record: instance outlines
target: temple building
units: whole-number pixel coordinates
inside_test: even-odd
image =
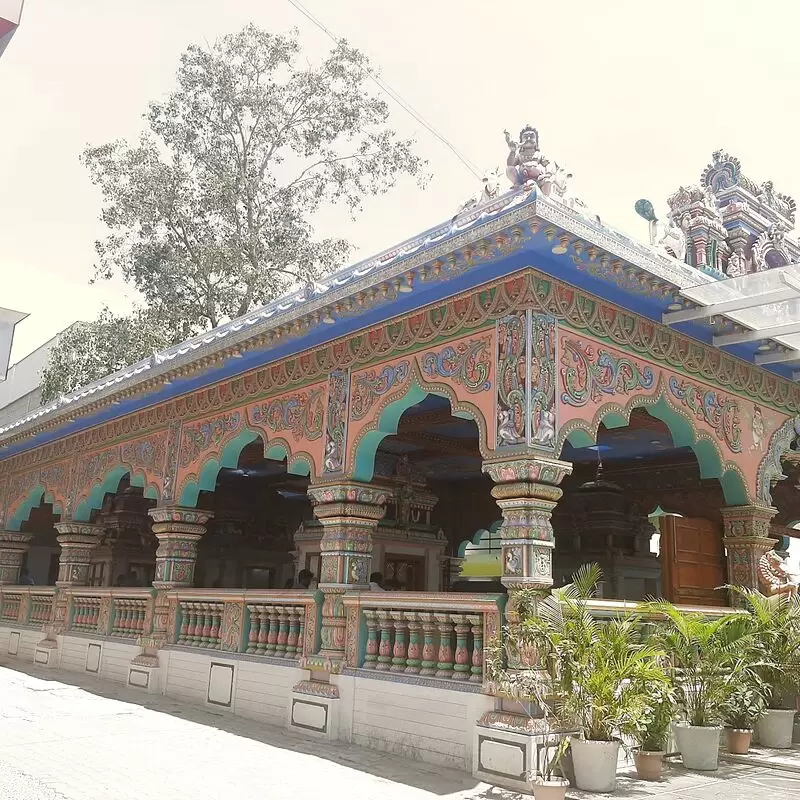
[[[719,150],[693,184],[677,188],[660,218],[648,200],[635,205],[650,227],[643,243],[611,228],[571,192],[568,176],[540,152],[538,131],[527,126],[515,141],[507,134],[506,173],[488,172],[481,193],[439,226],[196,338],[166,350],[0,426],[0,652],[54,669],[79,671],[322,737],[344,740],[451,766],[515,788],[536,759],[536,722],[494,693],[484,674],[485,648],[499,645],[506,606],[517,590],[563,584],[580,564],[596,560],[605,571],[598,613],[655,594],[715,615],[730,600],[719,587],[732,583],[780,592],[797,588],[783,557],[800,517],[800,386],[800,245],[792,236],[796,204],[771,184],[746,177],[738,159]]]

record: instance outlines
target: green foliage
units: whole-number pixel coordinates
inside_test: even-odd
[[[162,349],[171,342],[171,331],[148,310],[138,309],[128,316],[117,316],[105,307],[94,322],[78,322],[62,333],[51,352],[49,362],[41,377],[42,402],[46,403],[56,399],[62,394],[71,392],[82,386],[152,355],[153,351]]]
[[[676,696],[679,709],[690,726],[715,726],[721,724],[734,691],[741,681],[751,679],[757,658],[753,648],[753,639],[747,615],[733,613],[710,621],[700,613],[684,613],[666,600],[647,604],[645,610],[664,618],[655,628],[651,638],[671,657],[675,672]]]
[[[744,677],[733,687],[731,695],[724,707],[724,722],[726,726],[744,730],[752,730],[763,713],[765,706],[765,700],[769,693],[769,688],[755,675],[751,681]]]
[[[95,245],[98,256],[94,280],[120,276],[138,291],[158,324],[159,336],[144,330],[140,338],[122,328],[138,326],[140,317],[113,318],[120,327],[120,343],[108,342],[109,313],[64,337],[46,372],[46,397],[52,398],[130,363],[167,343],[182,340],[275,299],[297,284],[306,285],[345,262],[351,246],[341,238],[314,238],[314,221],[320,208],[341,203],[355,216],[366,196],[388,192],[401,174],[422,178],[424,163],[414,152],[412,141],[399,138],[389,126],[388,105],[372,91],[370,61],[360,52],[341,40],[317,67],[307,64],[296,32],[273,35],[250,24],[238,33],[224,37],[209,47],[190,46],[181,57],[174,91],[162,102],[152,103],[145,117],[148,128],[136,144],[118,141],[87,148],[81,157],[103,198],[102,218],[110,233]]]
[[[736,587],[731,587],[744,601],[745,608],[749,613],[749,621],[759,659],[756,671],[767,688],[767,695],[770,708],[794,708],[796,695],[800,690],[800,596],[785,596],[767,597],[757,591]]]
[[[412,141],[399,139],[388,126],[388,105],[371,91],[369,60],[341,40],[318,67],[306,64],[296,32],[273,35],[250,24],[239,33],[223,37],[209,48],[192,45],[181,57],[176,88],[165,101],[152,103],[146,116],[149,128],[136,146],[120,141],[86,149],[82,158],[104,197],[103,219],[111,233],[98,245],[97,279],[120,275],[137,289],[156,312],[186,334],[217,324],[224,316],[235,318],[277,297],[299,281],[309,281],[341,264],[351,250],[343,239],[314,240],[312,223],[316,212],[326,204],[341,203],[356,213],[365,196],[387,192],[402,174],[420,176],[424,163],[414,154]]]
[[[656,686],[668,687],[664,653],[643,641],[641,619],[635,615],[622,616],[605,621],[598,620],[591,613],[589,602],[595,595],[601,573],[598,565],[586,565],[579,570],[571,584],[543,598],[529,593],[522,593],[518,607],[520,622],[510,634],[520,652],[535,652],[544,673],[549,695],[548,703],[555,718],[565,724],[581,728],[587,739],[609,741],[622,734],[635,733],[638,720],[646,713]]]
[[[646,696],[643,710],[639,718],[634,721],[632,733],[642,750],[648,752],[655,752],[664,751],[670,727],[674,719],[676,704],[675,692],[670,682],[667,680],[645,685],[642,689]]]

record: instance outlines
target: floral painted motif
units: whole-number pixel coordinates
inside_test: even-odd
[[[167,435],[162,497],[163,501],[171,501],[174,497],[174,488],[177,477],[178,461],[178,454],[180,439],[181,425],[177,421],[170,424]]]
[[[556,421],[555,408],[556,320],[551,316],[532,314],[531,335],[530,417],[531,421],[530,442],[533,446],[552,449],[555,444]]]
[[[497,324],[497,417],[496,440],[498,448],[522,444],[526,438],[526,419],[528,412],[527,335],[526,314],[522,312],[502,319]]]
[[[322,389],[316,389],[306,392],[300,392],[252,406],[248,410],[250,420],[255,424],[264,425],[274,432],[291,431],[296,442],[302,439],[313,440],[317,439],[322,435],[323,421],[323,412]]]
[[[410,373],[410,361],[403,361],[393,365],[387,365],[381,371],[373,370],[367,371],[356,376],[353,382],[351,405],[351,412],[353,420],[359,420],[365,417],[376,400],[404,382]]]
[[[640,368],[632,359],[615,355],[608,351],[599,349],[596,354],[593,346],[578,340],[564,338],[561,373],[563,386],[562,402],[579,408],[597,400],[603,395],[629,394],[638,389],[651,389],[655,382],[655,375],[650,367]]]
[[[422,359],[422,371],[431,378],[444,377],[462,385],[471,393],[487,391],[492,387],[489,379],[490,365],[487,342],[484,340],[474,339],[467,342],[461,342],[455,345],[447,345],[438,352],[427,352]]]
[[[742,453],[742,439],[738,403],[734,398],[724,396],[714,391],[702,389],[686,381],[681,381],[673,375],[669,380],[669,387],[671,394],[693,413],[697,419],[705,421],[715,432],[719,440],[724,442],[733,453]]]
[[[142,469],[151,474],[160,477],[164,466],[168,432],[164,431],[147,439],[131,442],[122,446],[121,459],[123,463],[130,465],[132,469]]]
[[[335,370],[329,378],[325,436],[323,474],[334,474],[343,471],[346,455],[346,441],[349,389],[349,373],[345,371]]]
[[[180,456],[180,463],[183,468],[187,467],[200,457],[204,452],[219,445],[228,435],[234,432],[240,427],[242,419],[240,412],[236,411],[193,425],[184,426]]]

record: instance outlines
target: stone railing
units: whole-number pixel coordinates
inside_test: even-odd
[[[315,653],[319,647],[322,596],[320,592],[278,591],[226,591],[185,590],[174,593],[174,619],[170,619],[171,643],[182,646],[211,649],[284,659],[295,659]]]
[[[500,637],[503,610],[506,598],[502,595],[489,595],[442,593],[370,593],[346,594],[343,599],[347,614],[347,662],[349,667],[388,673],[394,673],[482,684],[484,672],[484,649]]]
[[[20,612],[23,606],[23,593],[19,591],[7,592],[3,590],[2,597],[2,606],[0,609],[0,617],[4,621],[9,621],[20,622]]]
[[[154,591],[147,588],[99,588],[75,587],[69,594],[68,630],[101,635],[128,638],[136,638],[147,633],[152,614]]]
[[[51,619],[55,591],[55,587],[44,587],[19,586],[0,588],[0,620],[28,626],[41,627]]]

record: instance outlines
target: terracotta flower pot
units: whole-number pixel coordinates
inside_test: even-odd
[[[535,800],[565,800],[567,790],[569,786],[569,782],[563,779],[553,777],[548,780],[540,779],[536,779],[533,783],[533,793]]]
[[[657,781],[661,779],[663,763],[664,751],[645,751],[639,750],[634,753],[634,759],[638,777],[643,780],[650,781]]]
[[[740,754],[744,755],[748,753],[751,744],[753,732],[751,729],[744,729],[728,728],[726,732],[727,738],[727,748],[729,753],[734,754]]]

